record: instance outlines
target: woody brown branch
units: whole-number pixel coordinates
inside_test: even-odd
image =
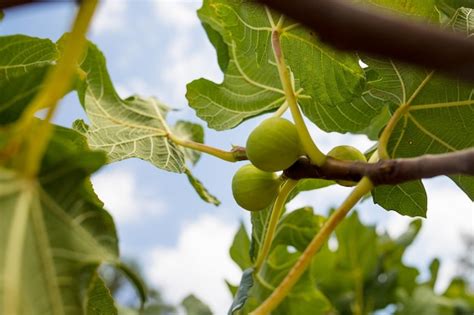
[[[457,152],[435,155],[424,155],[419,157],[385,160],[381,160],[376,163],[370,163],[343,161],[328,157],[326,163],[321,167],[311,164],[307,158],[301,158],[293,165],[288,169],[284,171],[285,176],[293,179],[314,178],[333,180],[346,180],[358,182],[364,176],[369,177],[374,185],[392,185],[414,180],[433,177],[443,175],[467,175],[474,176],[474,148]]]
[[[386,14],[360,6],[351,5],[347,0],[298,0],[294,1],[282,0],[257,0],[303,24],[317,33],[319,40],[341,50],[362,52],[393,59],[440,71],[448,75],[474,81],[474,41],[466,39],[463,35],[443,30],[438,27]]]

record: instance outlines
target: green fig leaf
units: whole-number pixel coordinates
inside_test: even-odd
[[[39,68],[51,65],[56,61],[59,56],[59,52],[55,44],[50,39],[42,39],[21,35],[13,35],[9,36],[4,36],[0,37],[0,45],[1,49],[0,60],[0,81],[10,80],[18,76],[21,76],[35,68]]]
[[[196,192],[202,200],[208,203],[212,204],[218,207],[221,203],[219,199],[210,193],[200,180],[195,177],[188,168],[185,168],[185,173],[187,177],[189,182],[195,190]]]
[[[176,123],[172,129],[173,134],[184,140],[188,140],[200,143],[204,143],[204,130],[201,125],[181,120],[176,122]],[[182,147],[184,153],[185,159],[189,161],[194,165],[197,163],[201,156],[199,151],[189,149]]]
[[[154,98],[145,99],[137,96],[133,96],[123,100],[119,97],[114,88],[106,69],[105,58],[95,45],[90,44],[85,58],[80,67],[87,73],[87,77],[81,84],[78,92],[82,104],[91,123],[85,135],[91,148],[97,150],[105,151],[110,161],[116,161],[136,157],[149,162],[159,168],[172,172],[183,173],[185,168],[184,155],[180,148],[167,138],[169,128],[165,120],[169,108]]]
[[[115,306],[114,300],[109,290],[106,286],[104,282],[96,272],[91,281],[88,289],[87,298],[87,315],[105,315],[103,314],[117,315],[118,313],[117,309]]]
[[[249,255],[250,247],[250,240],[243,223],[241,223],[232,243],[229,253],[234,262],[243,270],[247,269],[253,265]]]
[[[249,1],[206,0],[198,13],[211,41],[217,50],[221,67],[224,72],[224,80],[220,85],[205,79],[199,79],[188,84],[186,95],[191,107],[195,109],[198,116],[207,122],[210,128],[221,130],[233,128],[245,120],[277,108],[285,102],[284,92],[281,85],[272,47],[272,27],[277,24],[281,16]],[[340,53],[320,43],[310,31],[289,20],[281,24],[281,47],[288,65],[294,76],[297,95],[304,114],[324,130],[346,132],[364,129],[381,109],[370,106],[363,101],[353,104],[352,99],[359,100],[365,84],[365,75],[358,63],[357,55]]]
[[[393,210],[403,215],[407,215],[413,217],[417,216],[426,217],[427,207],[427,197],[425,189],[421,181],[412,181],[396,185],[384,185],[375,187],[372,192],[374,203],[378,204],[386,210]]]
[[[186,311],[186,315],[212,315],[212,313],[208,306],[206,305],[194,295],[191,294],[184,298],[181,304],[185,309]]]
[[[93,191],[89,176],[106,162],[103,153],[90,151],[81,135],[70,129],[55,127],[53,136],[49,144],[42,163],[40,173],[37,179],[25,178],[14,170],[0,168],[0,206],[3,215],[0,225],[0,290],[2,294],[0,301],[1,314],[62,314],[68,312],[79,314],[85,313],[85,302],[91,278],[97,266],[105,262],[114,264],[119,262],[116,232],[113,221]]]

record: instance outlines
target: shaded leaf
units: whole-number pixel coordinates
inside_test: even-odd
[[[54,43],[48,39],[41,39],[22,35],[0,36],[0,45],[1,49],[0,60],[0,81],[11,80],[28,72],[35,68],[48,66],[53,64],[58,57],[59,53]]]
[[[417,216],[426,217],[427,207],[427,197],[425,189],[421,181],[412,181],[396,185],[383,185],[375,187],[372,192],[374,203],[378,204],[386,210],[394,210],[403,215],[407,215],[413,217]]]
[[[104,281],[101,279],[97,273],[95,273],[91,282],[88,289],[87,296],[87,315],[114,315],[119,314],[115,306],[113,297],[111,295],[109,289],[105,285]]]
[[[231,315],[240,310],[244,307],[249,295],[249,292],[252,287],[254,283],[253,277],[254,269],[252,268],[248,268],[243,271],[242,277],[238,288],[231,306],[228,312],[228,315]]]
[[[299,252],[289,252],[287,246],[279,245],[274,248],[267,259],[266,263],[264,263],[258,276],[255,277],[255,284],[251,291],[252,302],[248,304],[248,308],[251,309],[265,300],[275,289],[278,286],[294,264],[299,256]],[[310,271],[306,271],[291,290],[285,299],[272,313],[281,315],[288,314],[325,314],[332,312],[332,307],[329,301],[323,293],[318,289],[314,280],[310,275]],[[286,242],[284,240],[279,243]]]
[[[14,122],[19,118],[21,114],[43,85],[43,80],[50,67],[46,66],[41,67],[37,67],[30,69],[22,75],[13,76],[13,77],[7,80],[0,80],[0,124],[5,124]]]
[[[378,9],[387,9],[406,16],[429,19],[436,15],[435,6],[436,0],[427,0],[423,1],[413,0],[402,1],[380,0],[360,0],[354,2],[361,3],[367,3],[372,5]]]
[[[468,314],[474,312],[474,292],[469,287],[469,285],[464,278],[454,277],[448,287],[444,292],[443,296],[453,300],[457,307],[460,314]],[[463,313],[461,311],[461,310],[465,312]]]
[[[324,222],[324,218],[313,214],[313,209],[309,207],[301,208],[284,215],[278,225],[274,242],[271,246],[275,247],[279,245],[286,245],[294,247],[297,250],[301,252],[305,249],[319,229],[321,228]]]
[[[186,297],[181,303],[184,307],[187,315],[212,315],[212,313],[208,306],[206,305],[195,296],[191,294]]]
[[[307,245],[318,231],[323,223],[322,217],[314,215],[311,208],[302,208],[289,213],[282,217],[277,227],[271,251],[267,260],[263,265],[258,275],[255,275],[255,286],[251,289],[249,299],[245,309],[250,310],[262,302],[277,286],[286,275],[295,262],[299,255],[299,252],[303,251]],[[326,297],[319,291],[313,278],[309,276],[309,272],[306,272],[291,291],[288,296],[272,314],[323,314],[333,309]]]
[[[93,191],[88,177],[106,162],[103,153],[89,151],[85,145],[85,140],[77,133],[66,128],[56,127],[43,160],[39,179],[27,179],[13,170],[0,169],[0,207],[2,211],[2,219],[0,223],[0,268],[2,281],[0,287],[0,310],[6,314],[29,314],[33,313],[48,314],[61,314],[67,312],[79,314],[84,313],[86,289],[96,266],[104,262],[118,263],[117,239],[113,222],[109,214],[104,209]]]
[[[440,314],[438,303],[438,298],[430,288],[426,287],[418,287],[413,293],[413,295],[408,295],[406,292],[400,293],[400,305],[396,314],[399,315],[436,315]]]
[[[252,266],[252,262],[250,258],[250,240],[245,228],[244,224],[241,222],[238,230],[234,237],[231,247],[229,251],[231,257],[234,262],[243,270],[244,270]]]
[[[220,205],[221,202],[206,189],[201,181],[194,177],[190,170],[187,168],[185,168],[185,173],[191,185],[192,185],[196,192],[202,200],[208,203],[212,204],[216,206]]]
[[[474,177],[472,176],[455,175],[450,177],[464,192],[471,200],[472,201],[474,201]]]
[[[428,283],[434,290],[434,287],[438,278],[440,263],[439,259],[436,258],[432,260],[429,266],[430,276],[430,278]]]

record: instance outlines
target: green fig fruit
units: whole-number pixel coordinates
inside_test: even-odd
[[[284,170],[290,167],[302,154],[301,143],[295,125],[288,120],[277,117],[273,117],[265,120],[250,133],[246,145],[246,150],[249,160],[258,168],[268,172],[272,172]]]
[[[243,208],[250,211],[255,211],[262,210],[271,204],[274,199],[277,196],[280,184],[277,174],[263,171],[250,164],[248,164],[241,167],[235,174],[232,180],[232,190],[234,198],[239,205]]]
[[[366,158],[363,153],[356,148],[348,145],[340,145],[342,146],[337,146],[330,150],[327,155],[339,160],[358,161],[367,162]],[[349,187],[354,186],[357,182],[350,181],[340,180],[335,181],[340,185]]]

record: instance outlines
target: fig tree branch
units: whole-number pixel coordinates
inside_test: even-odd
[[[364,177],[368,177],[374,185],[392,185],[414,180],[433,177],[443,175],[467,175],[474,176],[474,149],[467,149],[467,150],[435,155],[425,155],[413,158],[406,158],[385,160],[381,160],[376,163],[371,163],[344,161],[338,160],[328,157],[326,162],[322,167],[311,164],[307,158],[300,158],[297,162],[284,172],[287,177],[292,179],[315,178],[333,180],[346,180],[358,182]]]
[[[360,6],[351,5],[348,1],[340,0],[298,0],[294,1],[280,0],[257,0],[303,24],[317,33],[320,40],[341,50],[362,52],[395,59],[442,72],[449,75],[469,80],[474,81],[474,41],[466,39],[463,35],[443,30],[438,27],[385,14]]]

